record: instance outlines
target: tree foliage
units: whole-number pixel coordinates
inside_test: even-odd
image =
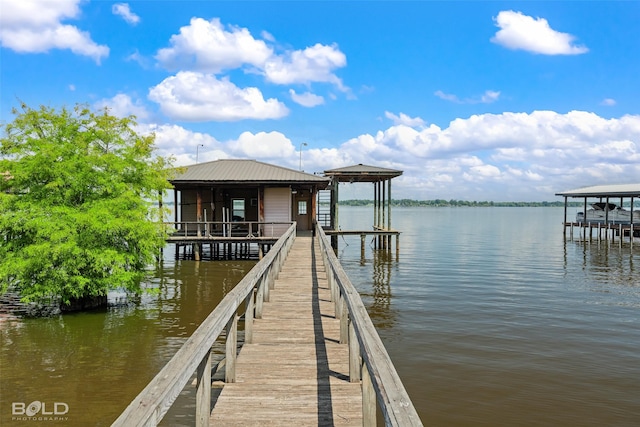
[[[141,136],[134,131],[134,117],[118,118],[110,115],[106,109],[95,113],[84,105],[58,110],[42,106],[38,110],[22,105],[20,110],[14,109],[15,121],[5,125],[0,146],[0,292],[16,287],[27,302],[59,297],[65,304],[75,298],[104,295],[111,289],[122,288],[132,292],[140,292],[140,281],[164,243],[163,231],[157,220],[161,216],[156,203],[160,193],[171,186],[168,182],[171,161],[153,155],[154,136]]]

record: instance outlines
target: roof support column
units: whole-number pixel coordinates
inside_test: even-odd
[[[380,221],[380,227],[384,229],[385,218],[386,214],[384,210],[385,207],[387,202],[387,192],[385,187],[384,186],[384,181],[380,181],[380,185],[382,188],[382,205],[380,206],[382,211],[382,221]]]
[[[583,229],[583,240],[586,239],[586,233],[587,213],[587,197],[584,197],[583,222],[584,220]]]
[[[568,199],[566,195],[564,198],[564,218],[563,235],[566,236],[566,232],[567,216]]]
[[[387,225],[387,229],[391,231],[391,199],[392,201],[391,194],[391,179],[387,179],[388,185],[388,208]]]
[[[178,202],[178,191],[175,187],[174,190],[174,217],[175,227],[178,228],[177,223],[179,219],[178,218],[179,207]]]
[[[373,224],[374,228],[377,227],[378,223],[378,184],[377,182],[373,182],[374,190],[374,215]]]

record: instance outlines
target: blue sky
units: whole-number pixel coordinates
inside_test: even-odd
[[[174,156],[178,165],[200,162],[224,158],[250,158],[297,169],[313,172],[360,163],[403,170],[405,174],[393,181],[393,198],[517,201],[559,200],[554,193],[591,184],[640,183],[640,2],[434,1],[315,2],[305,1],[156,1],[4,0],[0,1],[0,121],[12,121],[11,109],[21,100],[32,106],[69,107],[81,102],[123,116],[136,114],[140,133],[155,132],[159,154]],[[373,190],[353,185],[341,192],[341,197],[373,198]]]

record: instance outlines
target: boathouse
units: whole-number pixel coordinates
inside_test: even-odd
[[[626,235],[632,236],[637,234],[638,230],[634,230],[634,224],[637,228],[640,223],[640,211],[634,208],[634,202],[640,195],[640,184],[621,184],[617,185],[602,185],[592,186],[556,193],[556,196],[563,196],[565,200],[564,207],[564,234],[569,227],[572,235],[574,226],[582,227],[586,238],[587,228],[590,237],[593,229],[597,229],[599,238],[602,230],[607,230],[607,236],[610,230],[615,235],[621,236]],[[568,218],[568,198],[582,199],[583,203],[582,210],[578,211],[575,218]],[[626,199],[629,203],[626,206]]]
[[[292,221],[296,221],[298,230],[311,230],[316,213],[316,199],[318,191],[327,187],[329,183],[328,178],[261,162],[254,160],[225,159],[186,166],[183,172],[170,181],[174,187],[175,223],[187,223],[192,222],[209,224],[208,234],[229,237],[233,235],[254,235],[278,237],[287,229]]]

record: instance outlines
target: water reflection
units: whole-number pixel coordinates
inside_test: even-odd
[[[18,420],[12,420],[12,402],[65,402],[69,407],[65,426],[110,425],[128,404],[174,354],[223,297],[239,282],[256,262],[250,261],[202,262],[180,261],[175,263],[165,263],[147,285],[156,292],[142,296],[138,301],[126,300],[123,294],[114,293],[109,296],[110,305],[107,309],[43,319],[24,319],[0,323],[2,343],[0,350],[1,398],[0,425],[14,425]],[[40,423],[31,420],[30,425]]]
[[[398,257],[394,250],[384,249],[377,249],[372,246],[364,249],[360,248],[358,266],[365,268],[351,269],[355,261],[353,257],[356,246],[352,243],[356,239],[340,241],[341,249],[338,256],[345,269],[349,268],[348,276],[360,294],[374,325],[379,329],[387,329],[392,327],[396,320],[396,313],[392,306],[392,284],[393,271],[397,269]]]
[[[640,278],[636,260],[640,255],[640,243],[637,238],[632,246],[628,241],[621,245],[609,243],[605,241],[596,242],[568,240],[564,242],[564,268],[566,277],[582,276],[583,280],[568,282],[582,287],[588,291],[606,295],[606,298],[598,299],[598,303],[640,307]],[[576,257],[580,260],[579,269],[577,268]]]

